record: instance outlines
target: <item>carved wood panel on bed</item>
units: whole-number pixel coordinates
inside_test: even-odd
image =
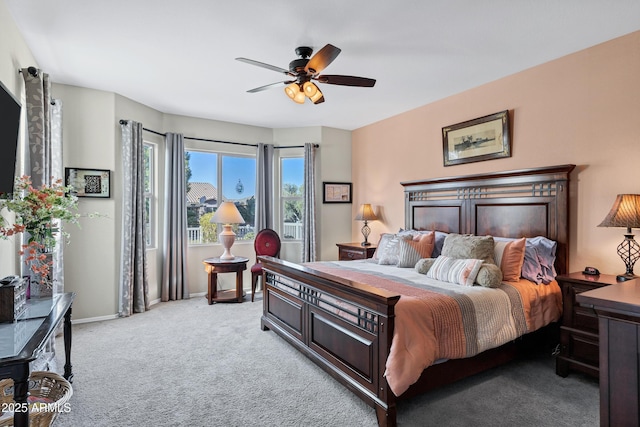
[[[411,396],[504,363],[515,356],[515,344],[511,343],[465,359],[455,359],[426,368],[419,381],[398,397],[392,393],[384,377],[385,365],[391,346],[394,328],[394,308],[401,296],[366,284],[352,281],[304,266],[269,257],[261,257],[266,278],[263,300],[262,328],[276,332],[376,410],[379,426],[396,425],[396,400]],[[401,183],[405,192],[405,227],[422,230],[436,230],[456,233],[513,237],[544,236],[557,242],[556,270],[560,273],[568,271],[568,204],[569,176],[574,164],[551,167]]]

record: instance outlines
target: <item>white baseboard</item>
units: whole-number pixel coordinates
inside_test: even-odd
[[[87,318],[79,319],[72,319],[72,324],[78,324],[95,322],[109,320],[113,320],[119,317],[118,314],[113,314],[111,315],[103,316]]]
[[[112,315],[93,317],[89,318],[77,319],[72,319],[72,324],[79,324],[95,322],[109,320],[113,320],[119,318],[119,316],[117,313]],[[207,292],[200,292],[198,293],[194,293],[190,295],[190,298],[206,296]],[[150,307],[162,301],[158,298],[150,302]]]

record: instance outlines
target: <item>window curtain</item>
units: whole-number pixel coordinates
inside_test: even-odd
[[[149,309],[148,292],[148,277],[146,257],[146,228],[144,222],[144,184],[142,124],[132,121],[126,121],[121,125],[122,135],[122,178],[123,186],[122,237],[120,271],[119,316],[126,317],[134,313],[140,313]]]
[[[51,107],[49,75],[40,71],[34,72],[30,66],[21,70],[25,85],[27,123],[28,127],[27,174],[30,175],[33,186],[38,187],[51,184],[51,144],[50,111]]]
[[[161,294],[161,301],[179,300],[189,298],[189,292],[187,270],[187,244],[188,240],[187,233],[185,161],[184,139],[182,134],[167,133],[165,137],[166,153],[165,196],[165,219],[163,253],[163,266]]]
[[[52,180],[63,179],[62,146],[62,101],[51,99],[50,80],[48,74],[29,67],[21,70],[25,86],[25,104],[27,128],[27,142],[28,148],[25,152],[26,169],[25,173],[31,177],[32,185],[37,188],[42,186],[51,184]],[[64,248],[62,233],[57,233],[51,272],[53,280],[53,293],[60,293],[64,291],[63,252]],[[22,261],[22,276],[29,275],[28,266]],[[39,288],[34,288],[34,296],[38,296]],[[23,236],[23,243],[27,243],[29,236]],[[61,224],[54,224],[57,228],[61,228]]]
[[[256,233],[265,228],[273,229],[273,203],[274,199],[273,182],[274,144],[269,144],[259,143],[258,145],[256,158],[257,168],[256,210],[255,220]]]
[[[315,144],[309,143],[304,143],[304,202],[303,235],[303,257],[302,262],[312,262],[316,261],[316,230],[315,226],[316,222],[315,187]]]
[[[27,129],[27,148],[25,154],[26,169],[24,173],[30,176],[34,187],[51,184],[52,179],[61,179],[63,175],[62,160],[62,104],[60,100],[51,100],[49,75],[38,70],[30,72],[30,67],[21,69],[25,87],[25,105]],[[51,273],[53,279],[54,293],[63,292],[64,287],[63,272],[63,239],[59,232],[56,236],[56,242]],[[55,349],[55,340],[53,336],[46,344],[42,355],[31,363],[31,370],[56,370]],[[25,263],[21,261],[22,276],[30,275],[28,267]],[[23,234],[23,243],[27,243],[29,237]]]

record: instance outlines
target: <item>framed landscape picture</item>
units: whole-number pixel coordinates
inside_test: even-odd
[[[448,166],[500,158],[511,157],[510,124],[508,110],[453,125],[442,128],[443,144],[443,154],[444,166]]]
[[[323,182],[323,203],[352,203],[352,183],[327,182]]]
[[[65,185],[72,187],[73,194],[79,197],[110,198],[110,170],[97,169],[65,168]]]

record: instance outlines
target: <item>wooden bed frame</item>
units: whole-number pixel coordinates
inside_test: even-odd
[[[393,336],[394,311],[399,295],[317,271],[307,267],[270,257],[260,257],[265,271],[265,284],[261,325],[263,330],[272,329],[376,410],[379,426],[396,426],[396,402],[502,364],[516,357],[523,338],[469,358],[451,360],[433,365],[426,369],[419,380],[398,398],[392,393],[383,375]],[[551,167],[400,183],[405,191],[405,227],[409,229],[436,230],[455,233],[515,237],[545,236],[557,242],[556,269],[559,275],[568,271],[568,238],[569,224],[568,205],[569,176],[575,165],[563,165]],[[341,311],[339,316],[333,309],[339,307]]]

